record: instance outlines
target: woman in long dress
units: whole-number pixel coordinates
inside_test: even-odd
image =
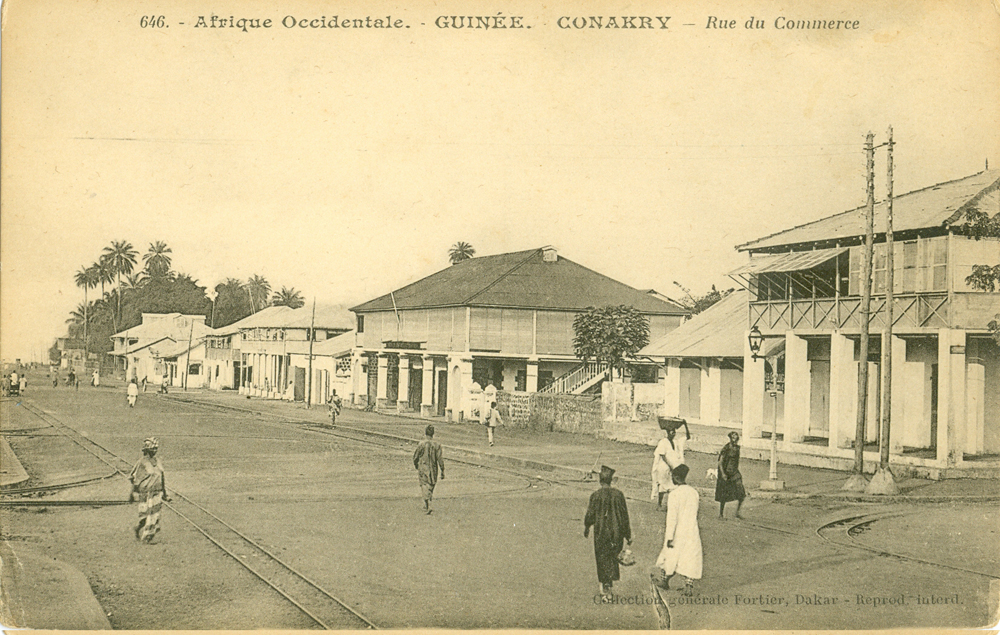
[[[652,488],[651,499],[657,501],[658,508],[662,508],[664,498],[674,487],[671,477],[671,471],[679,465],[684,463],[684,454],[686,439],[690,439],[690,434],[685,421],[686,438],[677,438],[676,430],[682,424],[671,422],[666,429],[666,435],[657,445],[654,451],[654,458],[651,472]]]
[[[739,434],[734,431],[729,433],[730,442],[722,448],[718,457],[717,478],[715,500],[720,503],[719,512],[720,519],[724,518],[724,510],[726,502],[737,501],[736,518],[742,518],[740,511],[746,495],[739,466],[740,453]]]
[[[165,489],[165,477],[162,465],[156,455],[158,448],[158,439],[151,437],[144,440],[142,450],[143,456],[134,467],[129,477],[132,484],[131,501],[138,501],[139,522],[134,531],[137,539],[145,543],[150,543],[159,530],[159,517],[163,501],[170,501]]]

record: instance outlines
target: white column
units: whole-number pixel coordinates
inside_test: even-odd
[[[892,366],[891,373],[892,388],[890,414],[890,454],[902,455],[903,451],[903,440],[905,433],[905,404],[916,396],[907,389],[906,376],[906,340],[893,334],[891,341]]]
[[[721,381],[721,371],[718,360],[705,358],[701,373],[700,400],[700,419],[703,424],[712,425],[718,424],[720,415]]]
[[[807,341],[789,330],[786,334],[785,361],[785,407],[784,411],[786,442],[798,443],[803,441],[808,432],[810,415],[810,391],[811,387],[809,363],[807,357]]]
[[[387,392],[388,370],[388,357],[384,354],[379,354],[377,358],[377,381],[376,392],[377,406],[384,409],[387,405]]]
[[[980,454],[985,451],[985,366],[978,360],[967,364],[966,390],[967,394],[967,437],[966,448],[969,453]]]
[[[400,355],[399,360],[398,381],[397,410],[400,412],[406,411],[409,406],[409,384],[410,362],[409,356],[404,355]]]
[[[938,338],[938,392],[937,459],[946,467],[958,466],[963,462],[964,441],[966,422],[966,401],[965,388],[966,378],[965,349],[966,339],[964,330],[948,329],[940,329]]]
[[[744,439],[757,439],[762,438],[764,403],[765,360],[761,357],[754,361],[749,346],[749,330],[744,335],[743,405],[742,412],[742,430]]]
[[[666,363],[664,387],[664,399],[663,416],[676,417],[680,414],[681,376],[680,367],[681,359],[667,359]]]
[[[425,355],[422,359],[423,366],[422,369],[422,390],[421,415],[426,417],[434,415],[434,361],[431,356]]]
[[[526,391],[530,393],[538,392],[538,359],[528,359],[526,367]]]
[[[352,352],[351,373],[351,392],[349,401],[358,406],[361,402],[360,397],[367,394],[367,376],[362,372],[364,357],[360,352]]]
[[[858,366],[854,359],[855,355],[855,342],[838,331],[834,331],[831,335],[830,358],[830,422],[828,447],[833,448],[851,449],[856,429],[857,381]]]

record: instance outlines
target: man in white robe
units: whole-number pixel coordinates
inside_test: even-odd
[[[664,571],[664,586],[669,589],[669,580],[675,573],[685,578],[684,595],[693,595],[693,580],[700,579],[702,575],[703,555],[697,518],[699,499],[698,492],[685,482],[689,471],[688,466],[681,464],[673,469],[672,478],[676,487],[670,491],[668,498],[664,545],[655,565]]]

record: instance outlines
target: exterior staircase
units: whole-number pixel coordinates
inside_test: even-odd
[[[546,393],[580,394],[608,377],[610,370],[610,365],[602,363],[592,362],[588,363],[582,363],[554,380],[551,384],[537,392]]]

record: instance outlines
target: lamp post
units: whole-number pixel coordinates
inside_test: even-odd
[[[762,481],[760,486],[761,490],[779,491],[784,489],[784,482],[777,477],[777,397],[778,393],[783,391],[783,386],[778,380],[776,359],[771,363],[772,369],[770,380],[765,375],[765,389],[769,390],[773,400],[773,418],[771,436],[770,467],[768,480]],[[759,353],[763,343],[763,336],[758,328],[753,326],[748,336],[748,344],[754,361],[764,358]]]

